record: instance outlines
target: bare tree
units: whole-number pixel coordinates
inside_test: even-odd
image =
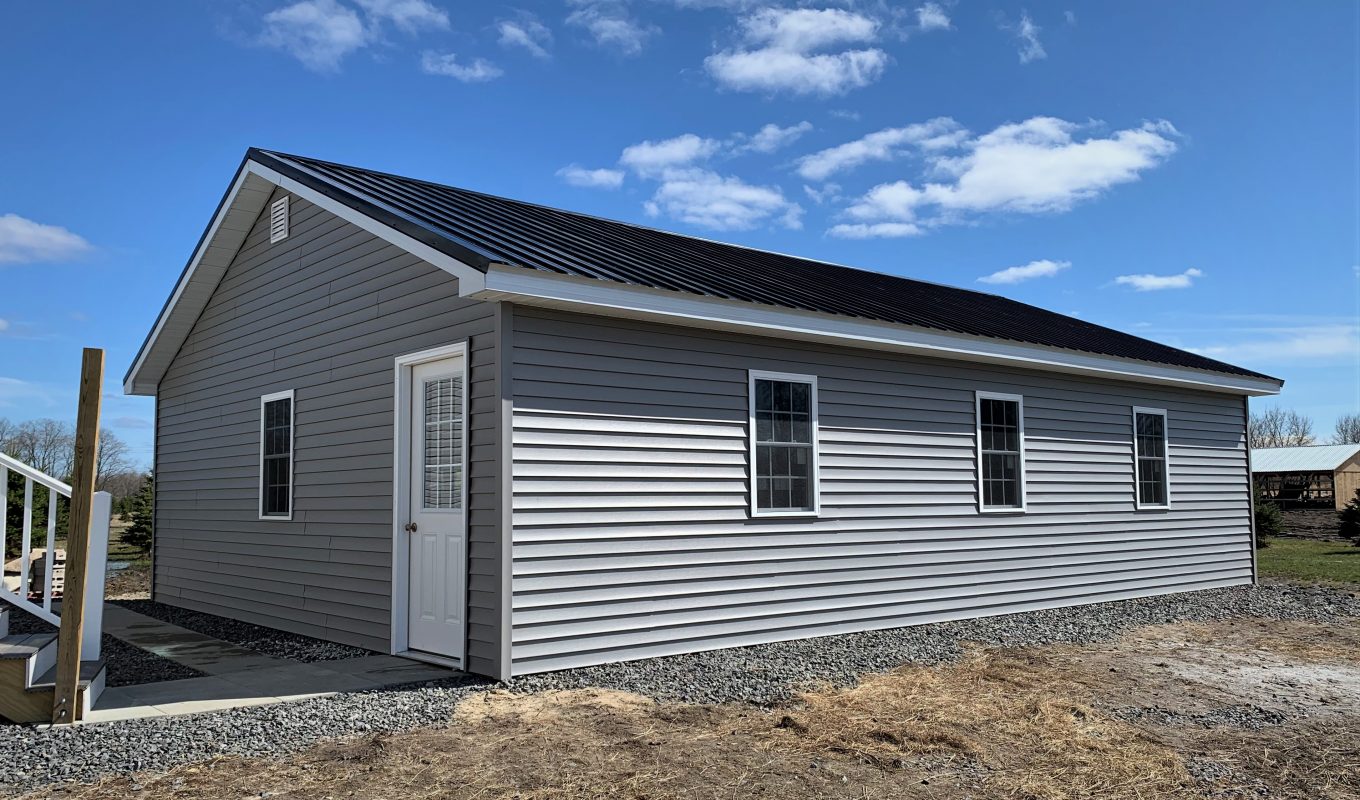
[[[1285,447],[1310,445],[1315,442],[1312,420],[1294,410],[1277,407],[1272,407],[1260,412],[1250,414],[1248,424],[1248,441],[1251,448]]]
[[[71,472],[74,455],[74,431],[70,424],[51,419],[29,420],[19,424],[5,446],[6,453],[41,471],[58,478],[65,478]]]
[[[1344,414],[1337,419],[1333,439],[1333,444],[1345,444],[1360,443],[1360,413]]]
[[[107,479],[115,475],[128,472],[134,468],[129,455],[130,450],[127,444],[111,431],[107,429],[101,429],[99,435],[99,441],[96,470],[97,477],[96,484],[96,490],[108,490],[104,484]]]
[[[73,468],[75,439],[74,428],[70,423],[51,419],[32,420],[16,424],[0,417],[0,451],[59,479],[67,478]],[[101,429],[96,469],[99,483],[108,477],[134,470],[129,447],[121,438],[108,429]],[[97,489],[104,490],[103,486],[98,484]]]

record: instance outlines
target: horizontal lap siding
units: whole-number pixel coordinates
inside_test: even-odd
[[[518,308],[514,338],[513,659],[517,673],[720,647],[1246,583],[1253,576],[1243,406],[1236,397],[803,344]],[[748,517],[747,369],[818,375],[822,514],[817,520]],[[1028,514],[980,515],[976,509],[974,390],[1024,395]],[[1168,408],[1172,511],[1135,511],[1130,414],[1133,405]]]
[[[460,299],[452,276],[296,197],[292,197],[290,237],[270,245],[266,218],[259,219],[161,383],[158,392],[156,594],[164,602],[384,651],[390,639],[394,356],[460,341],[470,344],[470,529],[469,666],[493,674],[499,661],[498,520],[495,472],[495,337],[492,305]],[[259,396],[284,389],[295,389],[295,507],[292,521],[258,520]]]

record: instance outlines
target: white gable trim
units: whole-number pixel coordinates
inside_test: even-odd
[[[124,393],[135,395],[154,395],[161,378],[186,338],[277,186],[432,264],[458,278],[460,294],[465,296],[484,289],[484,274],[471,266],[252,160],[247,160],[237,175],[226,198],[219,208],[139,353],[124,383]]]
[[[1282,384],[1274,380],[1195,369],[873,321],[686,294],[494,264],[485,276],[485,290],[472,297],[612,316],[834,344],[1065,373],[1254,396],[1278,394]]]

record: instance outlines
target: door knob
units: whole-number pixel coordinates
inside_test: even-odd
[[[417,530],[417,524],[414,522],[408,522],[405,526],[405,531],[409,533],[415,533]]]

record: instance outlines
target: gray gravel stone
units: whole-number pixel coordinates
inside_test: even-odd
[[[224,755],[258,756],[284,754],[302,749],[322,739],[383,732],[401,731],[447,723],[457,702],[470,693],[489,687],[491,683],[468,676],[431,683],[348,694],[268,706],[259,706],[187,716],[154,718],[75,727],[11,726],[0,728],[0,757],[6,768],[0,772],[0,794],[8,795],[62,782],[87,782],[106,775],[165,769]]]
[[[1139,625],[1249,617],[1325,622],[1360,614],[1360,597],[1328,588],[1266,584],[914,627],[819,638],[608,665],[516,678],[508,687],[523,692],[595,686],[636,692],[661,699],[708,703],[733,701],[769,704],[788,697],[793,688],[824,682],[850,686],[860,673],[885,671],[907,662],[936,663],[958,658],[964,642],[1011,646],[1106,640]],[[471,677],[420,685],[184,717],[141,720],[62,729],[18,726],[0,727],[0,791],[26,791],[55,782],[88,781],[104,775],[163,769],[224,754],[253,756],[294,752],[324,738],[410,729],[446,723],[455,704],[470,693],[496,685]]]
[[[1253,730],[1281,725],[1289,718],[1280,712],[1248,704],[1238,704],[1195,713],[1180,712],[1159,706],[1122,708],[1114,711],[1112,716],[1129,721],[1149,722],[1162,725],[1186,725],[1208,728],[1229,727]]]
[[[720,650],[526,676],[512,680],[509,688],[524,692],[597,686],[639,693],[665,700],[704,703],[740,701],[769,704],[788,698],[795,690],[826,682],[838,686],[854,685],[858,674],[885,671],[905,663],[933,664],[958,658],[963,642],[1014,647],[1066,642],[1079,643],[1112,639],[1134,627],[1152,624],[1245,617],[1324,621],[1360,614],[1360,596],[1330,588],[1279,583],[1268,583],[1082,606]]]
[[[114,600],[113,602],[135,612],[190,630],[272,656],[307,663],[346,659],[371,655],[371,651],[361,648],[322,640],[147,600]]]

